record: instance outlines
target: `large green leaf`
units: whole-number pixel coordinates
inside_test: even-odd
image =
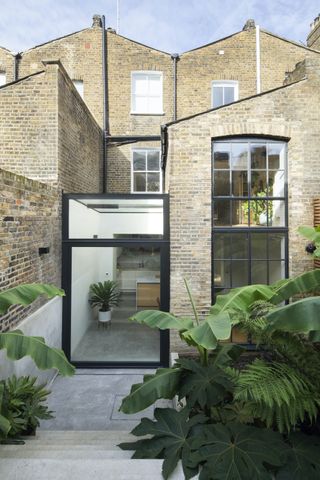
[[[313,242],[320,242],[320,236],[319,227],[300,226],[298,229],[298,232],[305,237]]]
[[[193,428],[207,420],[203,415],[196,415],[189,419],[189,410],[184,409],[179,412],[173,409],[165,408],[163,409],[155,409],[155,421],[143,417],[141,422],[132,432],[136,436],[153,435],[153,438],[133,443],[129,443],[119,444],[120,448],[128,450],[137,450],[132,458],[154,458],[158,456],[164,457],[162,472],[164,478],[167,480],[176,467],[179,459],[181,459],[185,477],[188,480],[198,473],[198,467],[189,467],[190,452],[190,445],[194,437],[192,436]]]
[[[196,464],[204,462],[204,467],[200,474],[200,480],[271,480],[272,476],[265,465],[280,466],[284,463],[280,455],[285,451],[286,447],[279,434],[267,429],[259,429],[255,427],[238,424],[218,424],[204,426],[202,434],[193,441],[191,446],[194,451],[191,456],[191,460]]]
[[[277,308],[268,313],[266,317],[268,324],[262,332],[269,335],[274,331],[282,331],[294,333],[308,333],[308,332],[320,330],[320,297],[309,297],[284,306]]]
[[[174,316],[167,312],[163,312],[158,310],[143,310],[133,315],[130,319],[138,323],[147,325],[151,328],[157,328],[162,330],[169,329],[173,329],[177,330],[182,331],[189,329],[193,327],[193,323],[192,319],[188,318],[179,318]]]
[[[5,314],[11,305],[21,305],[26,306],[32,303],[38,296],[43,294],[50,298],[57,296],[65,296],[64,291],[58,288],[53,285],[41,284],[26,284],[16,287],[12,288],[0,293],[0,315]]]
[[[193,328],[182,333],[182,337],[189,342],[191,342],[195,345],[201,346],[206,349],[210,350],[216,348],[219,340],[226,340],[230,338],[231,332],[231,320],[229,314],[226,312],[221,314],[215,315],[211,315],[207,316],[205,320],[200,323],[200,325]]]
[[[8,358],[14,360],[18,360],[26,356],[30,356],[40,370],[45,370],[54,368],[58,370],[61,375],[68,376],[73,375],[75,370],[73,366],[67,360],[63,351],[46,345],[43,338],[39,337],[26,336],[19,330],[14,330],[9,332],[0,333],[0,349],[6,349]]]
[[[192,408],[198,403],[203,410],[206,406],[209,408],[218,404],[224,399],[227,393],[231,391],[233,387],[233,383],[228,376],[219,366],[214,364],[206,366],[202,366],[199,362],[191,359],[186,359],[180,358],[177,363],[184,369],[184,374],[179,391],[179,398],[183,398],[186,397],[188,407]]]
[[[211,313],[216,315],[220,313],[228,311],[230,313],[233,311],[241,311],[245,312],[249,311],[250,305],[256,301],[261,300],[269,301],[274,295],[274,291],[269,286],[265,285],[251,285],[233,289],[227,294],[223,295],[218,295],[216,301],[215,305],[212,306],[210,310]]]
[[[320,289],[320,269],[316,269],[304,273],[296,277],[283,280],[277,282],[271,286],[274,291],[273,297],[269,299],[269,303],[278,304],[289,299],[295,295],[316,291]]]
[[[319,480],[320,476],[320,441],[319,437],[300,434],[302,433],[295,433],[289,436],[289,441],[292,447],[287,449],[284,453],[284,457],[286,461],[285,465],[280,469],[276,477],[277,480]]]
[[[135,413],[145,409],[152,404],[159,398],[171,399],[176,395],[181,377],[181,370],[178,368],[159,368],[153,376],[149,374],[144,376],[143,383],[136,384],[132,385],[130,394],[123,399],[120,409],[123,412],[129,414]]]

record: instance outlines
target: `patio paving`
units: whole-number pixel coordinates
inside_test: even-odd
[[[153,417],[154,405],[141,412],[133,415],[127,415],[118,411],[123,397],[129,393],[132,384],[141,382],[144,374],[153,372],[153,370],[133,370],[123,369],[89,370],[81,369],[72,377],[64,377],[58,376],[49,387],[52,393],[48,396],[48,405],[50,410],[54,411],[55,419],[41,421],[40,429],[45,430],[120,430],[129,431],[137,425],[142,417]],[[160,407],[172,406],[172,402],[167,400],[159,400],[155,406]]]

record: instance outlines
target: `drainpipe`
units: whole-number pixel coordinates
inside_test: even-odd
[[[105,17],[103,14],[101,18],[102,20],[102,69],[103,91],[103,161],[102,176],[103,182],[102,189],[102,193],[106,193],[107,169],[107,154],[106,141],[109,134],[108,109],[108,95],[107,72],[107,54],[106,45],[107,37],[106,39],[105,21]]]
[[[177,117],[177,62],[179,59],[179,54],[176,53],[171,55],[171,57],[173,61],[173,121],[176,121]]]
[[[257,94],[261,93],[261,71],[260,52],[260,29],[259,25],[256,25],[256,92]]]
[[[18,53],[14,55],[13,75],[13,81],[15,81],[19,79],[19,60],[21,59],[21,55],[18,51]]]

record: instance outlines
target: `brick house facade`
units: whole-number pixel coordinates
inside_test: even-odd
[[[0,137],[1,147],[0,168],[49,185],[57,191],[90,193],[102,192],[123,194],[162,191],[170,194],[171,266],[171,310],[179,315],[187,313],[188,305],[182,282],[183,277],[189,277],[199,309],[205,312],[212,301],[212,143],[216,140],[229,142],[241,138],[266,139],[282,142],[286,145],[288,189],[287,193],[289,245],[289,274],[297,274],[311,266],[303,251],[303,243],[296,233],[297,225],[313,223],[312,199],[320,194],[319,182],[314,174],[317,164],[319,116],[318,112],[320,71],[319,17],[313,22],[307,46],[287,40],[256,26],[252,20],[247,22],[242,31],[179,55],[160,51],[121,36],[111,29],[103,31],[100,16],[94,16],[92,27],[43,44],[16,55],[0,47],[0,72],[5,76],[6,84],[0,88]],[[159,152],[165,170],[140,173],[134,171],[133,160],[135,152]],[[0,288],[7,285],[10,272],[5,267]],[[150,172],[155,180],[148,191]],[[60,243],[58,233],[52,242]],[[217,95],[222,97],[219,106],[216,102]],[[8,328],[7,320],[2,328]]]

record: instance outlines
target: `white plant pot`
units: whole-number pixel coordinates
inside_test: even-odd
[[[110,310],[108,311],[100,311],[98,312],[98,316],[99,322],[106,323],[111,321],[111,312]]]

